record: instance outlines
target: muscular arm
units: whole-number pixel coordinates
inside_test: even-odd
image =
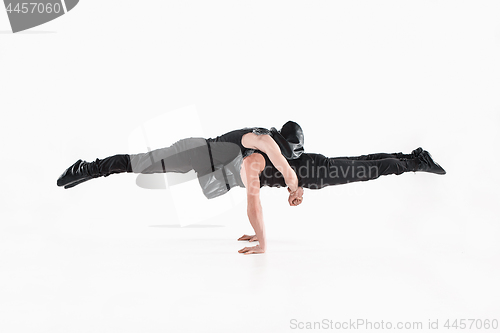
[[[239,253],[263,253],[266,249],[266,239],[263,214],[260,198],[260,185],[259,174],[265,165],[264,157],[260,154],[255,154],[255,156],[248,157],[243,163],[244,173],[244,181],[247,192],[247,215],[259,242],[258,246],[240,249]]]
[[[268,135],[258,135],[251,133],[244,135],[242,142],[243,145],[248,145],[252,148],[257,149],[265,153],[269,158],[272,163],[276,169],[282,173],[285,180],[286,185],[294,192],[298,189],[298,179],[296,174],[289,164],[284,156],[283,156],[279,147],[272,137]]]
[[[260,248],[264,251],[266,250],[266,245],[265,230],[262,207],[259,196],[247,195],[247,215],[252,226],[258,239]]]

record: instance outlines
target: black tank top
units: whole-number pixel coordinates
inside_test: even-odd
[[[260,183],[260,187],[266,186],[273,187],[287,187],[285,180],[281,172],[276,169],[268,157],[265,153],[259,151],[260,155],[261,153],[265,159],[265,166],[264,170],[260,173],[259,177]]]
[[[287,160],[290,166],[296,173],[298,180],[298,186],[310,188],[309,184],[314,184],[315,180],[311,171],[314,170],[314,165],[319,164],[316,160],[316,156],[325,156],[318,154],[308,154],[304,153],[296,159],[291,160]],[[263,155],[265,159],[265,169],[259,174],[260,187],[266,186],[271,187],[287,187],[285,180],[281,172],[277,169],[274,166],[267,155],[260,151],[256,151]]]
[[[272,132],[264,128],[256,127],[252,128],[246,128],[235,130],[213,138],[205,139],[207,145],[210,158],[210,163],[206,165],[204,170],[200,170],[198,178],[204,194],[209,199],[217,197],[226,193],[233,187],[238,186],[245,187],[240,175],[243,158],[259,150],[249,149],[243,146],[241,142],[242,136],[247,133],[252,132],[258,135],[268,134],[272,136]]]
[[[256,150],[244,147],[241,142],[242,136],[245,134],[252,132],[255,134],[260,135],[267,134],[272,136],[270,131],[268,129],[259,127],[254,127],[250,128],[246,127],[246,128],[231,131],[222,135],[218,136],[215,138],[210,138],[206,140],[212,142],[229,142],[237,144],[241,151],[243,159],[244,158],[250,155],[256,151]]]

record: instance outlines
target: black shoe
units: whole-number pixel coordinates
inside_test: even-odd
[[[62,173],[57,182],[57,186],[63,186],[66,188],[70,188],[90,179],[95,178],[100,176],[97,166],[95,162],[89,163],[80,159]]]
[[[417,147],[419,148],[414,149],[410,155],[413,157],[411,158],[417,158],[420,153],[424,151],[423,150],[421,147]]]
[[[417,159],[417,169],[414,171],[421,171],[438,174],[444,175],[446,172],[438,163],[434,162],[429,152],[428,152],[424,150],[418,154]]]
[[[86,177],[88,178],[84,178],[70,183],[64,186],[65,189],[68,189],[73,187],[84,182],[89,180],[93,178],[94,177]]]
[[[415,149],[410,153],[412,154],[404,154],[400,152],[398,153],[393,153],[392,156],[393,154],[396,158],[403,159],[412,159],[417,158],[417,156],[424,150],[420,147],[416,149]]]

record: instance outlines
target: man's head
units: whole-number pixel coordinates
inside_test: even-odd
[[[287,121],[278,132],[273,126],[270,130],[284,157],[288,159],[295,159],[299,157],[304,151],[304,135],[301,127],[296,123],[292,121]]]

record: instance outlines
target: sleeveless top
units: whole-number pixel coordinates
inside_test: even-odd
[[[246,134],[252,132],[258,135],[262,135],[266,134],[272,136],[271,131],[265,128],[258,127],[254,127],[250,128],[246,127],[246,128],[231,131],[215,138],[210,138],[206,141],[213,142],[230,142],[236,144],[240,148],[243,159],[244,158],[250,155],[255,152],[255,150],[244,147],[241,142],[242,137]]]
[[[298,186],[301,187],[311,188],[315,183],[317,183],[314,177],[314,167],[319,164],[317,160],[316,156],[324,156],[320,154],[310,154],[302,153],[298,158],[287,160],[290,166],[296,173],[298,180]],[[287,187],[285,180],[282,173],[274,167],[267,154],[259,151],[263,156],[265,160],[265,168],[259,175],[260,187],[266,186],[271,187]]]
[[[276,169],[268,157],[267,154],[260,152],[263,156],[265,160],[265,167],[259,175],[260,185],[261,189],[263,186],[276,187],[287,187],[285,180],[281,172]]]
[[[199,182],[205,196],[209,199],[217,197],[226,193],[232,188],[236,186],[245,187],[241,177],[241,168],[243,159],[257,150],[247,148],[242,145],[241,140],[243,135],[252,132],[257,135],[272,134],[269,130],[259,127],[252,127],[232,131],[216,137],[205,139],[207,143],[210,159],[211,170],[209,170],[198,177]]]

